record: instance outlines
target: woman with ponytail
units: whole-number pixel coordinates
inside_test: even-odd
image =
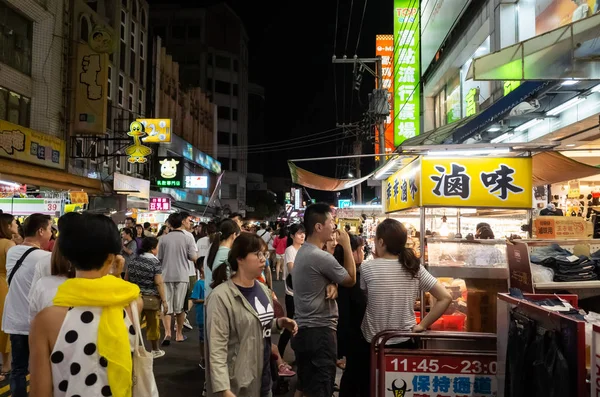
[[[422,332],[428,328],[445,312],[452,300],[450,295],[443,285],[424,268],[412,249],[406,247],[407,239],[407,230],[400,222],[388,218],[379,224],[376,230],[375,247],[376,259],[363,264],[360,281],[361,287],[367,294],[368,303],[366,313],[362,325],[363,334],[369,344],[375,335],[381,331],[391,329],[409,332]],[[436,302],[421,323],[417,326],[414,310],[414,303],[421,292],[429,292],[436,298]],[[406,338],[400,338],[392,343],[409,342]]]
[[[235,240],[240,234],[241,230],[237,223],[230,219],[225,219],[219,226],[217,233],[214,234],[204,268],[205,274],[205,299],[208,297],[214,287],[229,278],[231,274],[229,265],[227,265],[227,259],[232,245]]]

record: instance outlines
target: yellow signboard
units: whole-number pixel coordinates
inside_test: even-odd
[[[171,142],[171,119],[137,119],[136,121],[140,122],[144,127],[144,131],[147,136],[141,139],[144,143],[167,143]]]
[[[108,54],[95,52],[87,43],[79,43],[78,48],[77,57],[75,66],[76,78],[75,92],[76,96],[74,126],[74,132],[81,134],[106,134],[107,92],[108,70]]]
[[[421,206],[469,207],[514,208],[532,208],[532,163],[531,158],[445,158],[426,157],[422,158]]]
[[[392,212],[420,206],[420,186],[421,172],[420,161],[416,160],[407,166],[396,172],[388,178],[385,184],[385,193],[386,197],[385,206],[385,212]]]
[[[15,160],[53,168],[61,169],[65,169],[66,144],[64,140],[5,121],[0,120],[0,157],[4,157]]]

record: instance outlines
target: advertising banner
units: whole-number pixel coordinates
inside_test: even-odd
[[[139,122],[144,126],[144,131],[147,136],[141,139],[144,143],[170,143],[172,130],[171,129],[171,119],[135,119]]]
[[[184,162],[181,157],[158,157],[159,171],[158,175],[156,176],[157,180],[157,186],[162,187],[168,187],[181,188],[183,184]]]
[[[65,169],[66,145],[64,140],[11,123],[6,121],[0,120],[0,157],[4,157],[15,160],[39,165],[52,168]]]
[[[387,90],[390,112],[385,122],[385,142],[384,144],[386,153],[390,153],[394,151],[394,125],[393,121],[394,117],[393,107],[394,89],[393,77],[394,65],[393,61],[394,45],[393,35],[376,35],[376,56],[381,56],[382,60],[382,88]],[[379,153],[379,134],[376,134],[375,139],[375,153]],[[381,88],[377,84],[376,88]],[[379,82],[376,79],[376,84]]]
[[[534,220],[534,225],[533,232],[537,239],[564,239],[591,238],[593,231],[593,226],[591,222],[586,222],[584,218],[576,217],[552,216],[540,216]]]
[[[416,160],[407,166],[396,172],[387,178],[385,185],[385,196],[386,194],[385,209],[385,213],[402,210],[419,206],[421,201],[420,199],[421,169],[420,161]]]
[[[87,43],[79,43],[75,67],[76,78],[75,85],[75,104],[74,131],[79,134],[106,134],[107,95],[108,69],[108,53],[98,53],[91,48]]]
[[[129,196],[137,197],[147,199],[149,199],[150,195],[150,181],[125,175],[118,173],[114,173],[113,180],[113,188],[115,192],[122,194],[126,194]]]
[[[532,158],[445,158],[425,157],[421,160],[422,164],[421,174],[423,175],[421,187],[422,191],[422,206],[470,207],[519,208],[532,209]]]
[[[411,0],[394,0],[394,35],[393,39],[394,47],[394,58],[393,62],[394,68],[394,146],[400,146],[402,142],[419,134],[420,130],[420,90],[419,86],[420,74],[419,44],[420,40],[419,23],[419,3]]]
[[[167,211],[171,210],[171,198],[151,197],[149,201],[149,210],[152,211]]]
[[[61,199],[43,198],[0,198],[0,209],[5,213],[9,213],[16,216],[27,216],[35,213],[39,213],[52,216],[59,216],[62,211],[62,205],[63,201]]]
[[[386,355],[386,390],[391,392],[389,396],[410,397],[465,397],[469,396],[488,397],[497,396],[497,382],[496,378],[497,364],[495,357],[485,356],[471,357],[451,356],[442,354],[428,356],[403,354],[401,355]]]

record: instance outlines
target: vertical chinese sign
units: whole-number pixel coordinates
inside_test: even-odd
[[[152,211],[167,211],[171,210],[171,199],[167,198],[151,197],[149,203],[149,210]]]
[[[393,37],[394,49],[393,53],[394,83],[394,146],[400,146],[403,141],[419,134],[420,130],[420,69],[419,48],[420,44],[419,21],[419,2],[408,0],[394,0],[394,33]]]
[[[376,35],[376,56],[381,56],[382,60],[382,87],[375,87],[385,89],[388,94],[388,99],[390,112],[385,122],[385,144],[385,153],[389,153],[393,152],[395,148],[394,141],[394,106],[393,108],[394,90],[393,75],[394,65],[393,61],[394,47],[393,35]],[[376,134],[375,139],[375,153],[379,153],[379,134]]]
[[[416,160],[410,164],[394,173],[386,181],[384,187],[384,193],[386,198],[385,203],[385,213],[398,211],[420,206],[421,201],[420,196],[421,175],[420,170],[420,161]]]

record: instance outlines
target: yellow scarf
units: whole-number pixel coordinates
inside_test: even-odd
[[[66,281],[59,287],[53,302],[55,306],[70,307],[82,306],[99,307],[103,308],[99,323],[97,344],[99,354],[107,359],[109,363],[107,370],[108,382],[114,397],[131,397],[132,389],[132,359],[127,329],[124,325],[123,318],[123,309],[140,296],[140,290],[138,286],[111,275],[96,279],[73,278]]]

